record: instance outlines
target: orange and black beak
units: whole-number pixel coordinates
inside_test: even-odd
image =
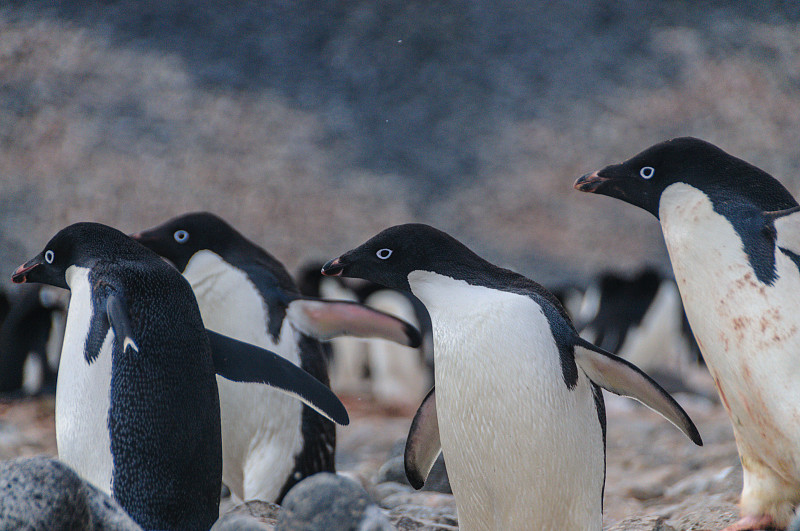
[[[329,261],[324,264],[321,270],[322,275],[327,276],[342,276],[346,265],[342,262],[341,257]]]
[[[42,258],[38,256],[19,266],[13,273],[11,278],[14,283],[24,283],[28,281],[28,277],[29,273],[42,264]]]
[[[610,180],[608,177],[604,177],[599,175],[600,170],[584,175],[576,180],[574,184],[574,189],[584,192],[592,193],[597,192],[600,187]]]

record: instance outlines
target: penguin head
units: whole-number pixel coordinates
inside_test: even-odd
[[[69,290],[66,278],[67,270],[72,266],[91,268],[100,260],[113,260],[137,255],[141,248],[123,233],[110,227],[97,223],[84,222],[71,225],[61,230],[51,239],[40,253],[16,269],[11,278],[15,283],[34,282],[51,285]]]
[[[230,225],[216,215],[206,212],[197,212],[183,215],[172,219],[154,228],[130,235],[132,238],[172,262],[179,271],[183,272],[191,259],[198,251],[209,250],[222,256],[226,247],[235,239],[240,236]]]
[[[399,290],[410,291],[408,277],[411,272],[420,270],[425,271],[450,273],[454,269],[463,268],[470,256],[477,256],[455,239],[443,232],[424,224],[405,224],[388,228],[358,247],[326,263],[322,269],[322,274],[328,276],[340,276],[360,278]]]
[[[768,209],[772,200],[783,204],[788,193],[780,183],[766,173],[742,160],[732,156],[710,143],[696,138],[684,137],[666,141],[652,146],[624,162],[612,165],[581,177],[574,183],[574,188],[580,191],[602,194],[619,199],[644,209],[658,217],[661,193],[674,183],[685,183],[708,194],[721,194],[727,197],[735,196],[749,203]]]

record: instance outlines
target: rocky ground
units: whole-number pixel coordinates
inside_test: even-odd
[[[605,496],[605,528],[609,530],[692,530],[719,529],[734,521],[737,515],[736,502],[743,478],[728,418],[719,404],[697,395],[681,394],[676,396],[698,426],[705,444],[699,449],[660,416],[631,401],[605,393],[608,415],[608,466]],[[458,527],[453,495],[428,491],[415,492],[411,487],[390,480],[403,478],[397,458],[410,423],[410,412],[391,411],[375,406],[368,398],[345,398],[353,422],[340,430],[337,461],[340,472],[362,484],[384,515],[400,530],[444,530]],[[41,454],[55,455],[52,397],[0,402],[0,459]],[[223,501],[221,512],[232,524],[252,514],[269,528],[275,525],[283,511],[276,506],[260,503],[237,506],[228,498]]]

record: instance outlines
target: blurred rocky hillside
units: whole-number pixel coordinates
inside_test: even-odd
[[[574,178],[669,137],[690,135],[702,137],[774,174],[796,194],[800,192],[800,9],[795,2],[640,0],[617,1],[377,0],[238,2],[134,0],[106,1],[5,1],[0,8],[0,263],[3,276],[35,252],[59,229],[73,221],[96,220],[133,232],[190,210],[211,210],[221,215],[293,268],[308,258],[329,257],[349,249],[390,224],[421,220],[449,231],[491,259],[550,283],[579,280],[600,268],[629,269],[642,262],[668,268],[658,225],[648,214],[609,199],[571,191]]]

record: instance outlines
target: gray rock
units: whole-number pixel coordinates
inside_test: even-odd
[[[409,485],[391,481],[387,482],[381,483],[370,487],[368,491],[374,500],[379,504],[383,506],[383,500],[393,495],[400,493],[410,494],[416,491]]]
[[[252,500],[235,506],[220,517],[212,527],[212,531],[259,531],[272,530],[276,524],[281,510],[280,506],[276,504],[256,500]]]
[[[405,473],[403,454],[391,458],[379,469],[374,482],[378,484],[391,481],[407,485],[410,485]],[[443,456],[439,455],[430,472],[425,484],[421,490],[453,494],[450,485]]]
[[[92,529],[98,531],[111,530],[132,531],[141,529],[124,511],[117,503],[104,493],[83,481],[77,474],[64,463],[45,455],[31,458],[21,458],[0,463],[0,526],[4,529]]]
[[[273,529],[273,527],[261,522],[257,518],[241,513],[228,513],[218,519],[212,527],[210,531],[268,531]]]
[[[336,474],[320,473],[305,479],[293,487],[284,498],[283,509],[279,517],[276,530],[281,531],[342,531],[379,530],[385,527],[374,527],[382,525],[376,515],[375,511],[376,507],[364,488],[351,479]],[[362,523],[367,526],[362,528]]]
[[[375,505],[369,505],[365,510],[362,519],[359,524],[357,530],[360,531],[395,531],[396,529],[391,523],[385,514],[381,511],[379,507]]]

